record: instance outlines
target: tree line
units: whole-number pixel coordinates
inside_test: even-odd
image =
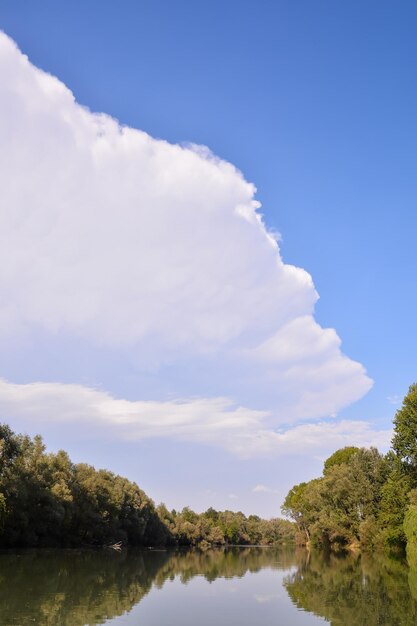
[[[389,452],[383,455],[375,448],[346,447],[335,452],[325,461],[322,477],[296,485],[289,491],[282,508],[283,512],[295,521],[297,528],[297,542],[332,548],[360,546],[366,548],[386,547],[390,549],[401,549],[406,547],[409,562],[417,566],[417,384],[413,384],[410,388],[394,418],[394,434]]]
[[[0,547],[20,547],[53,546],[60,547],[99,546],[121,542],[125,545],[140,546],[219,546],[235,544],[248,545],[267,545],[295,541],[295,525],[284,519],[264,520],[255,515],[245,516],[242,512],[220,511],[211,508],[199,515],[187,507],[180,511],[169,511],[163,503],[158,506],[133,482],[106,470],[97,470],[89,464],[73,464],[66,452],[48,453],[41,437],[16,434],[6,425],[0,425]]]

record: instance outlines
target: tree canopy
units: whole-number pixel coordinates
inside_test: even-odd
[[[417,383],[410,386],[408,393],[405,397],[401,408],[396,413],[394,420],[394,436],[392,442],[392,448],[395,453],[402,461],[405,467],[417,475]]]
[[[263,520],[256,516],[245,516],[242,512],[220,511],[210,508],[204,513],[199,514],[186,507],[180,512],[169,511],[164,504],[155,507],[154,502],[135,483],[104,469],[97,470],[86,463],[74,464],[66,452],[48,453],[40,436],[32,438],[16,434],[6,425],[0,425],[0,547],[28,546],[98,546],[120,542],[126,545],[148,546],[159,545],[207,546],[211,545],[250,544],[268,545],[294,541],[294,525],[285,519]]]
[[[323,476],[295,486],[289,491],[281,511],[293,519],[299,530],[298,540],[334,547],[340,547],[359,544],[366,548],[382,545],[391,548],[402,548],[408,543],[408,554],[417,555],[417,461],[417,385],[413,383],[394,419],[394,433],[391,450],[384,456],[374,448],[367,449],[350,446],[336,451],[324,462]]]

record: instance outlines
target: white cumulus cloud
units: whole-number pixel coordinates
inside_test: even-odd
[[[0,32],[0,338],[42,336],[46,342],[64,336],[104,351],[121,351],[137,366],[157,372],[168,366],[185,367],[212,381],[218,376],[218,395],[235,398],[204,400],[204,411],[199,400],[167,405],[135,403],[112,399],[110,405],[98,399],[95,391],[79,388],[76,397],[84,399],[86,415],[105,419],[109,410],[113,424],[119,420],[122,432],[126,425],[140,436],[153,435],[152,421],[144,419],[155,411],[168,417],[155,422],[158,433],[163,422],[166,436],[192,432],[198,423],[198,438],[210,440],[212,432],[231,429],[238,443],[229,448],[255,447],[251,438],[256,431],[259,450],[280,445],[286,435],[273,434],[278,424],[327,417],[364,395],[372,385],[362,365],[343,355],[336,331],[319,327],[313,316],[317,294],[309,273],[282,261],[276,236],[268,231],[261,217],[254,188],[234,166],[214,156],[206,147],[173,145],[121,124],[107,115],[93,113],[78,104],[70,90],[56,78],[34,67],[10,38]],[[271,410],[239,409],[239,392],[243,389],[255,399],[264,398]],[[56,407],[57,416],[60,411],[83,415],[82,402],[73,407],[62,387],[67,403]],[[56,387],[51,387],[43,402],[54,402]],[[23,398],[29,388],[19,386]],[[135,424],[128,422],[134,410]]]

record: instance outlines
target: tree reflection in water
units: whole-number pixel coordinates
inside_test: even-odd
[[[162,550],[131,550],[120,553],[109,551],[74,551],[56,550],[34,551],[0,555],[0,625],[5,626],[11,624],[22,626],[37,624],[44,626],[79,626],[99,624],[130,611],[154,586],[161,588],[166,581],[179,575],[184,583],[198,575],[202,575],[209,581],[222,577],[241,577],[248,571],[256,572],[265,567],[288,568],[294,561],[294,550],[249,548],[242,549],[178,552]]]
[[[378,626],[382,625],[397,626],[415,626],[417,622],[417,598],[412,585],[415,573],[410,571],[403,560],[388,557],[382,554],[374,555],[363,554],[338,556],[334,554],[325,554],[318,552],[310,555],[306,554],[304,564],[298,566],[297,571],[287,576],[283,583],[294,604],[299,608],[323,617],[334,626]]]
[[[131,611],[153,587],[162,588],[165,582],[178,577],[184,584],[196,576],[203,576],[209,583],[220,577],[227,578],[243,577],[247,572],[257,573],[262,569],[292,571],[284,577],[284,585],[294,605],[298,608],[324,618],[334,625],[352,626],[365,625],[414,626],[417,622],[417,572],[410,571],[402,561],[363,555],[340,557],[284,548],[233,548],[221,550],[196,551],[132,550],[120,553],[109,551],[40,551],[0,554],[0,622],[1,626],[38,624],[44,626],[79,626],[100,624]]]

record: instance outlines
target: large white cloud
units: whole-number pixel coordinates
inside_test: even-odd
[[[336,331],[322,328],[312,318],[317,297],[310,274],[282,261],[277,242],[262,222],[254,196],[255,190],[232,165],[215,157],[204,147],[173,145],[150,137],[147,133],[121,126],[109,116],[93,113],[76,103],[71,92],[58,80],[34,67],[6,35],[0,34],[0,337],[24,337],[41,332],[44,337],[70,336],[104,350],[123,350],[139,367],[160,369],[167,363],[180,368],[184,363],[195,372],[209,365],[210,373],[219,372],[219,394],[239,398],[239,389],[253,389],[251,405],[256,406],[256,392],[270,404],[267,425],[330,415],[362,396],[372,384],[363,367],[342,354]]]
[[[169,346],[211,351],[243,335],[256,341],[293,317],[311,312],[316,296],[310,276],[302,270],[281,263],[275,241],[266,232],[255,209],[254,189],[233,166],[198,148],[186,148],[153,139],[143,132],[121,126],[105,115],[95,115],[76,104],[70,91],[58,80],[34,68],[4,35],[0,43],[0,118],[2,122],[1,181],[4,227],[1,234],[2,274],[1,291],[9,296],[2,306],[3,324],[37,324],[50,330],[68,329],[101,343],[130,345],[150,337],[164,350]]]

